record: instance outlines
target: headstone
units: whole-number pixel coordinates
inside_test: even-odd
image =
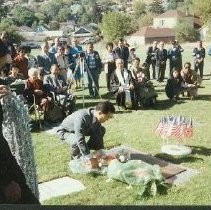
[[[81,191],[85,189],[85,187],[80,181],[73,179],[69,177],[63,177],[61,178],[42,183],[38,185],[40,196],[40,201],[42,202],[51,198],[59,196],[67,195],[72,193]]]

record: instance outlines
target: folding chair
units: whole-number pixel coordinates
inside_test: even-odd
[[[29,109],[28,107],[29,113],[30,115],[34,116],[35,121],[36,125],[38,124],[39,126],[40,131],[42,128],[41,117],[43,116],[44,119],[44,111],[39,107],[40,106],[36,104],[36,99],[34,93],[33,95],[33,103],[31,104],[29,104]]]

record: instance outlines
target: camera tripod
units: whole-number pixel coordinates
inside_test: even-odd
[[[80,57],[77,59],[80,59],[79,62],[80,71],[82,80],[82,87],[83,103],[83,107],[84,109],[85,101],[85,96],[84,98],[85,94],[84,92],[85,88],[85,72],[87,72],[87,77],[88,75],[91,79],[94,85],[95,86],[91,88],[94,88],[100,98],[101,99],[102,99],[101,95],[99,93],[99,88],[97,87],[92,75],[84,58],[85,57]]]

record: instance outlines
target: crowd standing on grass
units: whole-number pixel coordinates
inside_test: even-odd
[[[140,58],[136,51],[135,47],[129,45],[125,39],[121,38],[116,42],[110,42],[106,43],[105,52],[97,52],[94,48],[94,44],[90,43],[83,47],[81,46],[76,38],[72,38],[69,42],[60,37],[56,37],[51,45],[47,41],[42,44],[40,53],[36,57],[32,56],[30,47],[22,45],[15,48],[9,40],[6,32],[2,32],[0,40],[1,50],[1,79],[7,85],[11,85],[17,80],[21,79],[26,81],[26,91],[31,81],[33,85],[31,93],[35,99],[37,104],[46,111],[46,106],[43,106],[40,99],[43,95],[45,101],[52,101],[48,107],[51,108],[55,99],[55,95],[61,95],[61,91],[68,98],[73,98],[74,93],[69,91],[75,89],[75,90],[84,86],[84,77],[87,76],[89,94],[90,98],[96,98],[100,97],[100,90],[99,77],[103,68],[105,72],[107,90],[110,96],[115,96],[117,105],[123,108],[138,108],[142,105],[153,105],[156,101],[157,94],[153,88],[153,79],[160,83],[164,82],[168,78],[165,89],[167,97],[172,100],[178,100],[180,95],[187,92],[187,96],[193,99],[197,97],[197,91],[203,77],[204,60],[206,53],[202,41],[198,41],[196,46],[193,50],[193,55],[194,66],[192,71],[188,61],[183,66],[182,59],[182,54],[184,50],[177,40],[172,40],[170,49],[166,49],[163,41],[158,42],[155,40],[148,48],[146,52],[146,58]],[[32,68],[36,68],[37,75],[33,83],[33,77],[28,74]],[[65,109],[66,100],[62,101],[64,111]],[[169,70],[166,68],[169,61]],[[151,94],[146,94],[147,91],[153,93]],[[187,73],[187,66],[190,67]],[[72,110],[67,110],[69,114]],[[38,85],[37,80],[40,80]],[[148,100],[149,103],[144,103]]]
[[[197,45],[193,50],[193,57],[194,65],[192,70],[190,61],[187,61],[183,64],[182,54],[184,50],[177,40],[173,40],[169,49],[166,49],[163,41],[158,42],[154,41],[151,46],[147,49],[146,58],[140,58],[136,51],[135,47],[129,45],[123,38],[119,39],[117,43],[113,42],[107,42],[104,52],[99,52],[94,49],[94,44],[90,43],[83,47],[79,43],[77,39],[72,38],[71,42],[65,41],[59,37],[55,38],[53,43],[44,42],[41,47],[40,52],[36,57],[31,54],[31,48],[23,45],[16,47],[10,41],[7,32],[1,32],[0,41],[0,98],[7,94],[10,88],[18,94],[22,96],[25,103],[44,113],[44,120],[51,120],[49,113],[59,104],[62,115],[64,120],[58,133],[62,139],[71,145],[72,152],[72,156],[76,157],[89,155],[90,149],[103,149],[103,138],[105,130],[100,124],[111,118],[115,110],[114,106],[109,102],[99,103],[94,109],[80,110],[75,112],[76,97],[74,92],[79,88],[84,88],[84,77],[87,76],[89,96],[91,98],[100,98],[100,88],[99,77],[103,68],[105,72],[107,92],[107,97],[115,97],[116,103],[120,108],[127,109],[138,109],[144,106],[156,105],[157,94],[153,82],[164,83],[166,95],[170,100],[177,101],[181,95],[186,95],[191,99],[197,98],[196,97],[203,78],[204,60],[206,52],[202,42],[198,41]],[[4,173],[0,170],[0,203],[30,203],[39,204],[38,201],[30,191],[26,185],[24,176],[17,164],[8,147],[0,129],[0,154],[1,164],[7,161],[9,165],[5,168]],[[85,136],[90,136],[90,140],[86,143]],[[169,70],[165,69],[169,61]],[[9,169],[10,165],[17,173]],[[2,115],[1,105],[0,107],[0,115]]]

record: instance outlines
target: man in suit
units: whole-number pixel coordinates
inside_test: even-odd
[[[202,41],[198,41],[198,43],[197,48],[196,46],[193,50],[194,62],[194,69],[196,72],[197,73],[199,69],[200,77],[203,78],[203,76],[204,63],[205,53],[206,55],[205,49],[202,45]]]
[[[129,50],[127,46],[124,45],[124,41],[123,38],[119,39],[118,44],[119,45],[115,48],[114,52],[116,53],[116,57],[119,59],[122,59],[124,62],[124,68],[126,68],[127,70],[128,66]]]
[[[105,128],[101,124],[112,118],[114,113],[115,113],[115,109],[112,103],[105,101],[106,102],[101,102],[97,104],[95,108],[82,109],[75,112],[65,118],[57,131],[57,133],[61,140],[65,141],[70,146],[72,154],[73,159],[79,158],[82,156],[89,159],[90,150],[97,150],[104,149],[103,137],[105,133]],[[89,136],[90,137],[88,141],[86,141],[85,136]]]
[[[156,79],[156,74],[155,70],[156,62],[156,52],[158,48],[157,47],[157,41],[154,41],[152,45],[152,46],[149,47],[147,51],[147,57],[146,62],[148,65],[150,69],[150,64],[152,67],[152,75],[153,79]],[[149,78],[147,79],[150,79],[150,75],[149,73]]]
[[[50,74],[50,69],[52,64],[57,64],[57,62],[54,54],[49,52],[49,47],[48,42],[46,42],[41,46],[42,48],[42,55],[38,55],[37,58],[38,65],[42,70],[41,74],[43,75],[41,76],[46,75]]]

